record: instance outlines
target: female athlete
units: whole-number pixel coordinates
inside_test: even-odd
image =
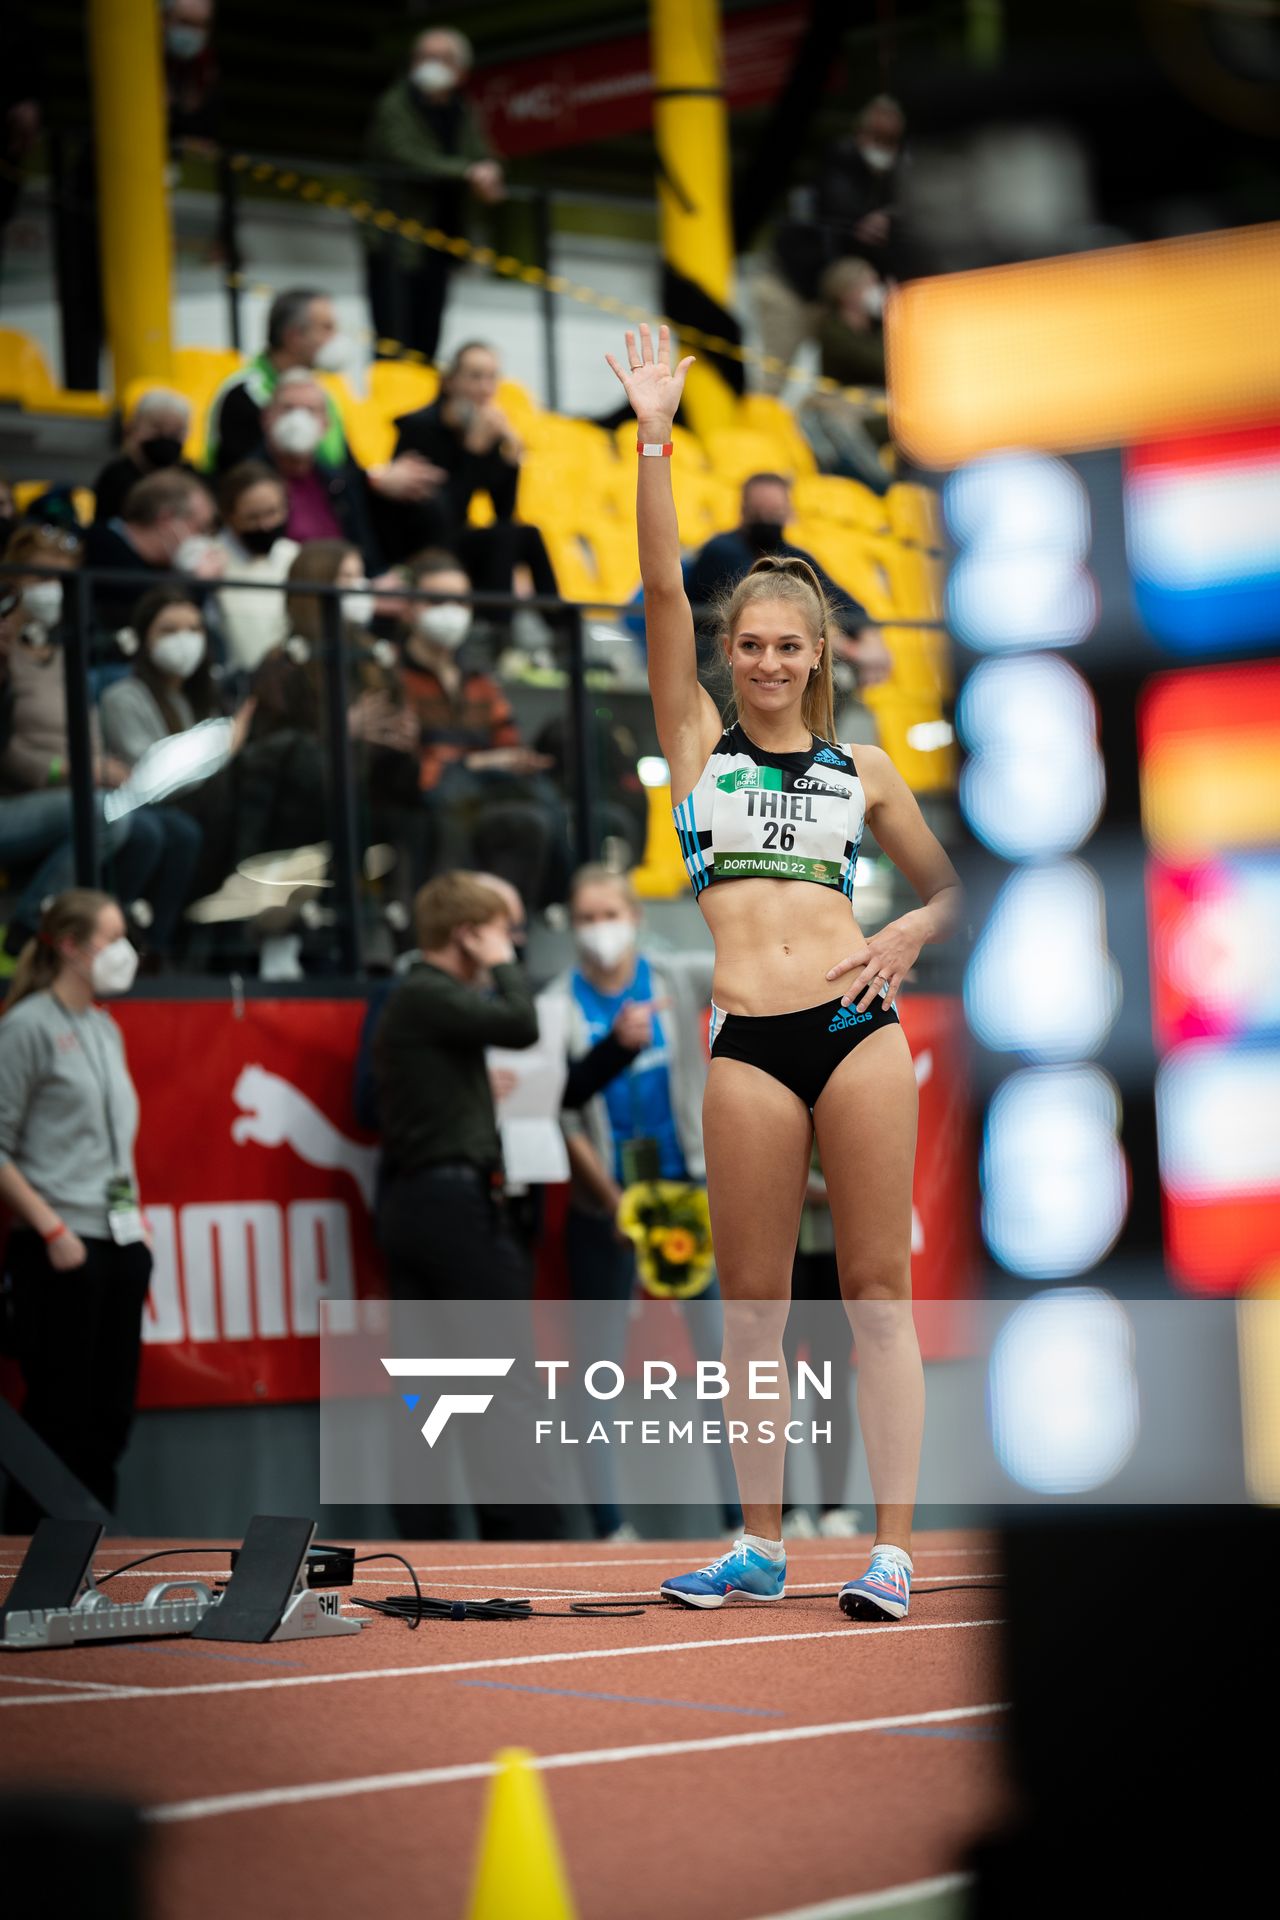
[[[627,365],[606,356],[638,417],[637,525],[647,632],[649,685],[687,869],[715,944],[711,1061],[704,1103],[704,1133],[712,1232],[725,1311],[726,1419],[762,1411],[743,1397],[748,1361],[775,1361],[782,1396],[764,1408],[780,1432],[790,1413],[781,1338],[815,1129],[830,1195],[843,1297],[859,1351],[858,1411],[876,1503],[876,1535],[867,1572],[843,1586],[839,1606],[853,1619],[903,1619],[909,1610],[911,1527],[923,1421],[923,1373],[910,1305],[910,1223],[917,1098],[913,1065],[893,1002],[922,945],[948,936],[960,910],[959,878],[884,751],[835,745],[828,614],[814,572],[803,560],[764,557],[739,584],[724,609],[720,643],[731,676],[736,718],[729,728],[697,677],[693,620],[683,584],[670,469],[672,428],[691,357],[670,368],[668,328],[626,333]],[[781,1536],[782,1449],[736,1446],[735,1455],[744,1512],[744,1535],[713,1565],[664,1581],[663,1596],[690,1606],[717,1607],[736,1597],[769,1602],[784,1597],[785,1554]],[[864,820],[924,903],[864,940],[853,917],[853,874]]]

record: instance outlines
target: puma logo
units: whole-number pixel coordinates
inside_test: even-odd
[[[231,1133],[234,1144],[256,1144],[266,1147],[288,1146],[307,1164],[323,1171],[343,1170],[353,1179],[369,1211],[373,1209],[378,1149],[358,1143],[340,1132],[312,1101],[287,1080],[257,1064],[245,1065],[234,1086],[233,1099],[242,1112],[232,1122]]]

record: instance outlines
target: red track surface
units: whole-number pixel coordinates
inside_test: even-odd
[[[463,1920],[490,1761],[502,1746],[528,1746],[540,1757],[582,1920],[741,1920],[955,1871],[971,1839],[998,1820],[1008,1801],[1001,1771],[999,1625],[1003,1593],[976,1585],[999,1574],[992,1540],[974,1534],[918,1534],[912,1615],[904,1625],[855,1625],[807,1589],[832,1589],[865,1564],[864,1542],[793,1545],[786,1603],[706,1612],[662,1607],[635,1619],[425,1623],[417,1632],[373,1615],[361,1635],[312,1643],[205,1647],[185,1639],[0,1656],[0,1783],[81,1785],[128,1793],[152,1811],[161,1916],[195,1920],[278,1920],[307,1910],[354,1916],[410,1913],[418,1920]],[[563,1608],[568,1595],[652,1593],[665,1573],[698,1564],[720,1549],[646,1543],[633,1547],[398,1544],[417,1568],[425,1591],[463,1599],[523,1594]],[[117,1590],[137,1599],[156,1577],[227,1569],[212,1546],[121,1578]],[[376,1596],[410,1586],[392,1562],[357,1569],[360,1590]],[[96,1562],[99,1572],[163,1543],[112,1541]],[[17,1568],[20,1545],[0,1540],[0,1588]],[[903,1716],[910,1726],[866,1728],[861,1723]],[[929,1593],[957,1579],[969,1590]]]

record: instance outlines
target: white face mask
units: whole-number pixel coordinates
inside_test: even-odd
[[[206,645],[204,632],[193,629],[179,629],[165,634],[156,640],[149,650],[152,661],[163,674],[175,676],[184,681],[197,669],[205,655]]]
[[[349,590],[341,595],[340,604],[344,620],[355,625],[366,627],[371,623],[374,616],[374,594],[367,586]]]
[[[314,355],[312,365],[320,371],[337,373],[350,366],[353,356],[353,345],[347,335],[341,332],[336,332],[323,342]]]
[[[271,431],[271,440],[274,447],[285,455],[304,456],[315,451],[323,436],[323,429],[313,413],[305,407],[288,408],[276,421]]]
[[[864,310],[869,317],[876,318],[882,316],[885,300],[885,289],[882,283],[878,282],[869,285],[864,289],[861,297]]]
[[[136,977],[139,956],[128,939],[121,936],[104,947],[93,956],[90,979],[93,992],[100,996],[120,995],[129,991]]]
[[[860,150],[867,165],[877,172],[888,172],[897,161],[897,151],[872,144],[861,146]]]
[[[31,621],[42,628],[49,629],[57,624],[61,616],[63,591],[61,581],[43,581],[23,587],[22,594],[23,606]]]
[[[181,541],[174,553],[172,563],[174,569],[180,572],[192,572],[216,546],[216,542],[207,535],[188,535]]]
[[[204,51],[208,38],[207,30],[199,26],[173,22],[166,27],[165,38],[168,51],[175,59],[186,60],[194,58]]]
[[[636,931],[634,923],[628,920],[601,922],[575,929],[574,940],[581,957],[606,969],[613,969],[635,945]]]
[[[416,621],[419,632],[429,640],[453,650],[460,647],[470,630],[472,615],[470,607],[454,603],[425,606],[418,610]]]
[[[423,93],[439,93],[454,88],[457,78],[454,68],[439,59],[428,58],[414,66],[411,77],[414,83]]]

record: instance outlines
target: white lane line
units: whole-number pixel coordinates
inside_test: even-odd
[[[99,1692],[116,1693],[129,1690],[120,1683],[106,1683],[81,1680],[57,1679],[41,1675],[16,1674],[0,1668],[0,1684],[40,1686],[70,1689],[80,1692],[94,1693]]]
[[[674,1554],[687,1548],[691,1559],[703,1550],[729,1544],[727,1537],[723,1542],[674,1541],[663,1553],[614,1558],[593,1557],[578,1559],[524,1560],[496,1562],[435,1562],[413,1565],[416,1572],[437,1572],[554,1570],[589,1567],[623,1568],[648,1564],[667,1565]],[[843,1544],[825,1544],[813,1551],[818,1545],[807,1541],[796,1543],[794,1549],[807,1562],[847,1558],[851,1549],[864,1550],[857,1545],[859,1540],[870,1540],[870,1533]],[[966,1555],[992,1556],[999,1551],[994,1547],[959,1546],[944,1548],[917,1548],[912,1559]],[[17,1571],[22,1562],[16,1561],[10,1566],[0,1565],[0,1576]],[[101,1560],[108,1551],[132,1552],[124,1549],[103,1550],[94,1559]],[[225,1550],[211,1546],[196,1551],[220,1552]],[[172,1577],[152,1571],[151,1578]],[[225,1575],[228,1568],[216,1569]]]
[[[375,1682],[458,1673],[707,1650],[763,1644],[790,1645],[819,1638],[843,1637],[850,1646],[875,1644],[884,1638],[876,1628],[843,1625],[794,1633],[783,1632],[605,1648],[583,1649],[440,1663],[170,1686],[121,1688],[117,1693],[89,1696],[88,1700],[150,1700],[362,1682]],[[1004,1619],[927,1623],[895,1623],[890,1630],[894,1639],[909,1633],[954,1631],[1004,1626]],[[56,1695],[0,1700],[0,1708],[64,1705],[68,1700]]]
[[[858,1895],[853,1895],[769,1916],[761,1916],[759,1920],[852,1920],[853,1916],[871,1914],[963,1891],[972,1885],[972,1875],[953,1873],[894,1886]]]
[[[572,1589],[502,1582],[505,1595],[532,1595],[536,1596],[591,1599],[632,1598],[658,1595],[658,1586],[627,1590],[597,1589]],[[913,1582],[913,1591],[925,1590],[932,1583],[947,1581],[988,1581],[990,1573],[949,1570],[916,1576]],[[412,1589],[412,1578],[401,1570],[378,1574],[356,1573],[354,1585],[385,1586],[399,1584]],[[488,1590],[494,1583],[471,1581],[443,1581],[431,1579],[431,1590]],[[830,1580],[802,1582],[787,1579],[788,1592],[820,1591],[828,1588]],[[211,1569],[193,1569],[166,1577],[172,1580],[206,1577],[216,1572]],[[119,1578],[154,1578],[139,1571],[121,1574]]]
[[[658,1743],[566,1752],[537,1757],[530,1764],[544,1771],[727,1751],[838,1736],[952,1722],[1007,1711],[1007,1702],[993,1702],[974,1706]],[[283,1806],[452,1783],[486,1777],[497,1769],[494,1761],[365,1776],[216,1796],[153,1806],[143,1816],[154,1822],[180,1822]]]

